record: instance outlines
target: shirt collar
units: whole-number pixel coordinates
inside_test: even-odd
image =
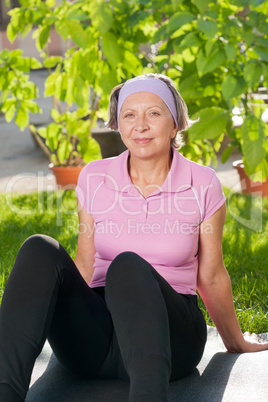
[[[184,157],[174,148],[172,148],[173,156],[171,167],[166,179],[162,186],[156,191],[152,195],[157,193],[166,192],[170,193],[183,191],[191,187],[191,170],[190,161]],[[134,195],[141,195],[131,181],[128,171],[128,164],[129,150],[126,150],[118,156],[114,158],[112,158],[104,178],[104,182],[106,186],[116,191],[125,192]]]

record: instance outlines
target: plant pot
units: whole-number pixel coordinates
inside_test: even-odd
[[[121,136],[117,131],[113,131],[108,129],[104,127],[105,128],[96,128],[92,129],[92,137],[99,143],[101,150],[102,158],[107,158],[119,155],[121,153],[126,150],[126,148],[122,140],[121,141]]]
[[[233,162],[233,166],[238,172],[240,178],[242,193],[247,194],[251,194],[262,195],[262,197],[268,197],[268,178],[263,182],[258,182],[260,181],[255,182],[251,180],[249,176],[246,174],[242,160],[238,160]]]
[[[79,174],[83,168],[84,166],[85,165],[77,166],[56,166],[55,167],[53,163],[50,163],[48,167],[52,171],[55,176],[57,185],[61,188],[66,189],[73,189],[76,187],[78,179]]]

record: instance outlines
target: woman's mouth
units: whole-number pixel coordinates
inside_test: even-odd
[[[150,142],[151,140],[151,138],[138,138],[134,139],[134,142],[139,145],[144,145]]]

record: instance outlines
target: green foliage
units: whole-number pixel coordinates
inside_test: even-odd
[[[268,175],[268,148],[267,144],[268,128],[260,120],[266,106],[263,100],[259,99],[257,107],[253,96],[260,86],[268,88],[268,23],[267,16],[268,0],[222,0],[215,2],[204,0],[169,0],[165,2],[158,0],[110,0],[93,0],[63,1],[21,0],[21,7],[10,10],[11,20],[7,30],[8,37],[12,41],[19,35],[25,36],[35,27],[34,36],[37,48],[43,59],[42,65],[48,69],[49,73],[45,86],[45,95],[53,97],[53,109],[57,108],[64,122],[70,107],[86,109],[91,128],[100,112],[106,110],[111,89],[116,85],[132,76],[147,72],[163,73],[171,77],[177,85],[188,106],[190,116],[200,119],[185,135],[185,145],[181,151],[193,159],[207,163],[216,160],[215,155],[225,134],[230,137],[231,143],[222,158],[226,161],[234,149],[242,151],[247,173],[259,175],[262,169],[262,180]],[[16,93],[22,98],[20,103],[15,102],[16,96],[14,87],[9,93],[1,94],[1,108],[9,122],[16,114],[17,122],[23,128],[28,122],[29,109],[34,107],[32,103],[20,104],[25,100],[32,101],[33,97],[28,99],[23,88],[29,86],[28,92],[34,91],[30,83],[26,83],[27,68],[37,68],[33,59],[24,62],[21,55],[17,57],[18,70],[25,72],[19,77],[20,85]],[[63,58],[48,55],[48,46],[52,26],[66,43],[66,51]],[[0,66],[0,90],[4,74],[9,85],[13,79],[14,67],[6,62],[6,67]],[[244,120],[242,130],[233,125],[234,106]],[[92,106],[88,101],[92,96],[99,101]],[[251,129],[259,131],[259,136],[249,134]]]
[[[194,160],[208,162],[215,161],[215,143],[223,139],[223,134],[229,136],[232,142],[222,157],[225,162],[237,146],[242,153],[248,175],[262,170],[262,181],[268,174],[268,147],[267,143],[268,127],[261,121],[261,115],[266,107],[263,100],[258,99],[258,108],[254,103],[254,94],[260,86],[268,88],[268,24],[267,15],[268,1],[257,0],[253,2],[236,0],[229,0],[214,2],[203,0],[177,1],[166,2],[163,11],[163,24],[156,29],[153,40],[158,41],[160,46],[158,54],[151,61],[152,69],[170,76],[177,83],[181,93],[187,104],[191,118],[199,117],[199,122],[189,129],[182,152]],[[240,128],[233,127],[232,120],[235,105],[239,109],[244,121],[242,128],[242,136]],[[163,64],[158,55],[165,56]]]
[[[34,100],[38,95],[38,90],[34,83],[29,80],[29,73],[31,69],[36,69],[41,67],[41,64],[34,58],[26,58],[22,57],[22,50],[14,50],[12,51],[4,50],[0,52],[0,110],[5,114],[7,122],[10,122],[14,117],[16,122],[22,131],[26,127],[29,121],[29,113],[40,113],[41,111],[39,107]]]

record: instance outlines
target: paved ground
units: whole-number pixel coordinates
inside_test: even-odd
[[[50,191],[56,188],[55,179],[48,167],[48,161],[41,149],[37,148],[28,130],[21,132],[13,122],[7,124],[3,116],[0,117],[0,193],[10,192],[27,193],[33,191]],[[232,167],[232,163],[235,159],[239,159],[239,155],[234,155],[227,163],[223,165],[219,162],[218,166],[216,169],[219,177],[223,185],[233,188],[235,192],[240,190],[238,174]],[[49,110],[51,106],[50,99],[46,99],[40,98],[39,103],[43,111],[43,115],[35,115],[31,117],[31,123],[43,123],[48,121],[49,117]],[[38,71],[33,73],[32,78],[39,88],[41,97],[43,93],[43,83],[46,77],[46,71]]]

